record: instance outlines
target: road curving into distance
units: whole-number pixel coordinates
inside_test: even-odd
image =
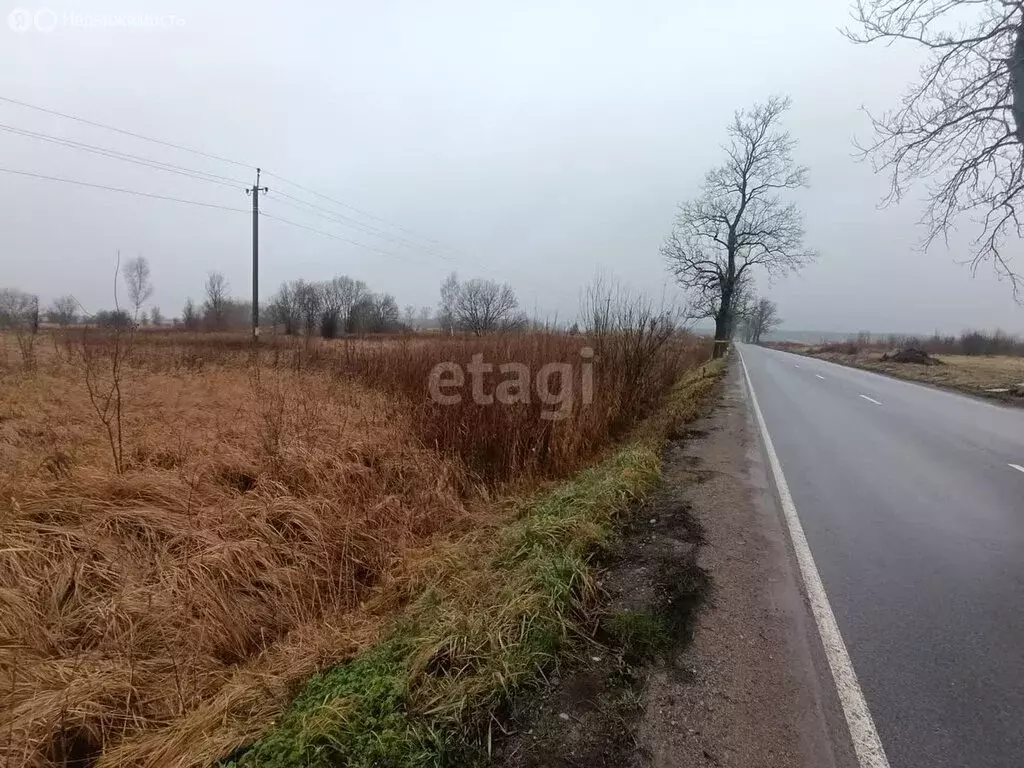
[[[1024,411],[817,360],[749,345],[737,345],[831,609],[891,768],[1014,767],[1024,766]]]

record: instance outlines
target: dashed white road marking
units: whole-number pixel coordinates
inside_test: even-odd
[[[815,374],[817,379],[824,380],[827,378],[819,374]]]
[[[869,710],[811,552],[777,454],[771,439],[741,352],[740,356],[753,410],[756,416],[801,574],[849,730],[860,768],[889,768],[889,763],[879,738]]]
[[[794,364],[794,368],[799,368],[802,367],[798,364]]]
[[[873,398],[863,394],[861,394],[858,396],[879,406],[883,404],[879,401]]]
[[[1009,466],[1023,473],[1024,473],[1024,466],[1017,464],[1010,463]]]

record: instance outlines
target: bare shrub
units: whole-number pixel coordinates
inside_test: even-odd
[[[518,300],[510,285],[482,279],[472,279],[460,285],[456,296],[454,308],[455,320],[459,328],[479,336],[496,331],[513,319],[518,308]]]
[[[39,328],[39,301],[37,296],[14,289],[0,289],[0,329],[11,329],[14,333],[24,369],[30,371],[36,369],[36,355],[35,344]]]

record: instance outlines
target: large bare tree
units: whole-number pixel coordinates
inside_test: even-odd
[[[1017,210],[1024,187],[1024,4],[1019,0],[857,0],[854,9],[855,26],[845,33],[857,43],[906,41],[929,53],[919,80],[910,86],[896,107],[872,116],[875,140],[861,147],[879,172],[889,173],[890,189],[885,202],[898,202],[916,182],[924,182],[927,190],[923,245],[926,249],[937,239],[945,241],[957,224],[972,223],[971,270],[990,263],[999,275],[1009,279],[1015,296],[1020,299],[1021,281],[1004,248],[1008,239],[1022,236]]]
[[[454,304],[455,321],[460,328],[478,335],[489,333],[503,328],[505,324],[515,318],[518,307],[518,300],[510,285],[478,278],[470,280],[459,285]]]
[[[672,230],[661,250],[677,280],[688,291],[692,317],[714,318],[717,341],[729,340],[734,330],[737,301],[756,268],[774,276],[795,270],[814,258],[816,253],[805,248],[803,218],[795,203],[786,201],[785,193],[807,185],[808,170],[794,161],[792,154],[796,141],[778,125],[791,103],[788,98],[775,97],[744,111],[738,111],[729,127],[725,163],[706,173],[700,197],[681,204]],[[715,356],[721,356],[726,346],[716,343]]]

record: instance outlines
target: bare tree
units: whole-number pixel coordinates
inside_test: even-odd
[[[285,334],[292,335],[297,331],[301,322],[299,316],[292,284],[282,283],[278,291],[271,300],[268,309],[268,315],[273,323],[282,325]]]
[[[353,306],[368,292],[364,282],[342,275],[318,285],[319,297],[320,331],[323,338],[334,338],[348,325],[348,319]],[[303,298],[303,304],[309,303]]]
[[[78,303],[74,296],[70,295],[66,295],[56,299],[48,310],[47,313],[50,322],[57,324],[62,328],[66,328],[75,323],[78,309]]]
[[[922,246],[927,249],[937,238],[947,242],[950,231],[965,220],[975,224],[971,254],[972,273],[985,263],[991,264],[998,274],[1009,279],[1015,297],[1020,299],[1021,281],[1003,247],[1008,238],[1024,235],[1016,209],[1024,187],[1024,2],[1018,0],[856,0],[854,14],[856,29],[845,30],[848,37],[857,43],[908,41],[929,52],[919,80],[911,85],[895,108],[872,116],[875,141],[859,149],[872,159],[876,171],[889,174],[890,188],[885,203],[897,203],[916,181],[928,181]]]
[[[225,327],[227,318],[227,307],[229,300],[228,292],[229,288],[227,278],[220,271],[210,271],[205,286],[206,299],[203,306],[203,315],[208,326],[216,330],[221,330]]]
[[[367,293],[360,297],[351,310],[348,323],[348,330],[352,333],[387,333],[396,331],[399,327],[401,320],[401,314],[395,298],[388,294]]]
[[[122,272],[129,298],[134,310],[133,315],[138,320],[140,308],[152,295],[154,288],[151,281],[149,264],[147,259],[140,255],[125,262]]]
[[[415,305],[406,305],[403,310],[403,322],[408,330],[411,331],[417,330],[417,315]]]
[[[808,170],[793,161],[794,139],[777,124],[792,102],[787,98],[774,97],[748,111],[738,111],[728,129],[729,141],[726,163],[706,173],[700,197],[680,205],[674,227],[660,250],[680,284],[689,291],[692,316],[714,318],[717,341],[728,340],[734,331],[735,305],[742,283],[756,267],[772,275],[794,271],[815,257],[815,253],[805,248],[803,218],[795,203],[784,201],[782,194],[807,184]],[[715,344],[715,356],[724,354],[725,345]]]
[[[181,320],[185,329],[191,331],[197,330],[200,318],[199,313],[192,298],[187,298],[182,310]]]
[[[316,334],[323,307],[323,296],[322,292],[317,284],[303,280],[298,280],[293,283],[294,298],[301,324],[308,336]]]
[[[741,328],[744,340],[749,343],[759,344],[764,334],[773,332],[780,324],[781,320],[778,316],[778,311],[776,303],[764,297],[757,297],[750,304],[741,321]]]
[[[31,328],[39,323],[36,317],[38,310],[38,296],[15,289],[0,289],[0,328]]]
[[[438,319],[442,332],[450,335],[455,331],[456,317],[456,307],[461,289],[456,272],[451,272],[442,283],[440,290],[440,302],[438,308]]]
[[[512,318],[518,309],[518,301],[510,285],[482,279],[473,279],[460,286],[454,306],[455,319],[459,327],[478,335],[489,333],[498,330],[504,323]]]
[[[151,310],[150,315],[151,319],[151,323],[155,326],[161,326],[164,322],[164,318],[159,307],[155,306]]]

